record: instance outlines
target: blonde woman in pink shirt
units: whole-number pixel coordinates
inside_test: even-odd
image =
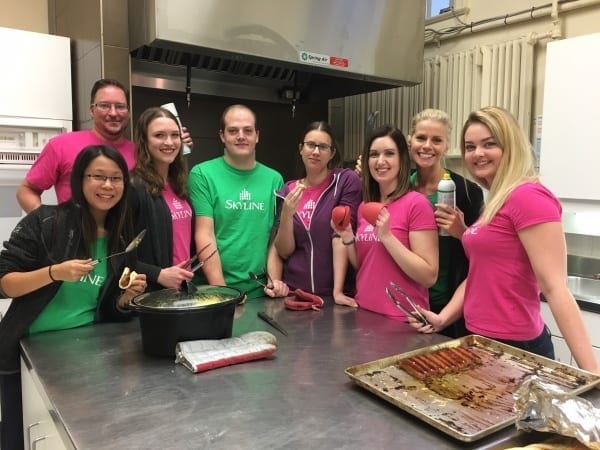
[[[466,327],[469,332],[489,337],[546,357],[554,358],[554,351],[549,332],[540,313],[540,291],[544,296],[579,368],[600,373],[578,306],[566,285],[566,247],[561,221],[561,205],[557,198],[540,183],[535,172],[531,149],[516,119],[507,111],[497,107],[488,107],[471,113],[463,127],[461,149],[467,168],[476,181],[489,190],[486,205],[480,218],[463,233],[462,242],[470,262],[468,277],[459,287],[448,305],[438,315],[422,310],[431,325],[422,326],[411,319],[413,326],[424,332],[432,332],[440,330],[464,314]]]

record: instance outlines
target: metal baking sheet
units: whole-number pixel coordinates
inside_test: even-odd
[[[600,383],[600,376],[522,350],[478,335],[470,335],[465,337],[347,368],[344,372],[360,386],[436,428],[461,441],[473,442],[510,425],[515,421],[513,393],[525,377],[536,373],[543,381],[562,386],[574,394],[585,392]],[[478,355],[483,362],[480,366],[420,381],[395,365],[400,361],[416,355],[425,355],[441,349],[459,346],[466,347]]]

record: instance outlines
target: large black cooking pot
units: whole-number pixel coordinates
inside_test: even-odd
[[[165,289],[140,295],[131,300],[130,307],[139,313],[139,317],[143,349],[146,354],[157,356],[174,356],[176,345],[180,341],[204,339],[218,339],[231,337],[236,304],[242,300],[243,292],[235,288],[223,286],[199,286],[194,293],[172,289]]]

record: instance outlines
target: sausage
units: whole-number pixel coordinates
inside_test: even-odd
[[[451,364],[449,366],[446,362],[442,357],[440,352],[435,352],[426,356],[426,357],[431,359],[441,370],[442,373],[448,372],[449,370],[453,368]]]
[[[284,299],[284,304],[286,308],[294,310],[309,310],[307,309],[319,310],[323,307],[324,303],[323,299],[318,296],[304,291],[300,289],[296,289],[292,294]]]
[[[430,361],[425,355],[417,355],[412,358],[414,358],[422,363],[427,369],[428,374],[435,374],[439,373],[439,369],[434,362]]]
[[[468,365],[477,364],[475,365],[481,364],[481,359],[473,352],[465,348],[461,347],[456,347],[456,350],[461,354],[462,354],[465,360]]]
[[[413,360],[414,359],[409,358],[400,362],[399,367],[410,375],[420,380],[424,380],[427,376],[427,372],[420,364]]]
[[[449,353],[446,348],[445,349],[438,352],[438,356],[442,359],[443,359],[449,368],[456,368],[456,366]]]

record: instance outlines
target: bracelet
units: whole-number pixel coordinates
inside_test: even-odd
[[[48,272],[49,276],[52,281],[52,282],[56,282],[57,281],[53,276],[51,271],[52,267],[52,265],[49,265],[48,268]]]
[[[347,241],[347,242],[342,239],[342,243],[344,246],[348,246],[354,244],[355,242],[355,237],[354,237],[349,241]]]

